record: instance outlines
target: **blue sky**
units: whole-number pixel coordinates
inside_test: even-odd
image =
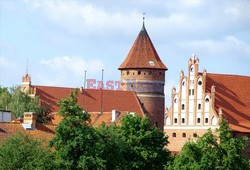
[[[140,0],[121,1],[115,0],[84,1],[30,0],[0,0],[0,86],[7,86],[20,85],[22,76],[25,72],[27,58],[29,62],[29,72],[32,76],[32,84],[44,85],[78,87],[83,86],[84,70],[87,70],[87,78],[101,79],[101,68],[105,69],[104,80],[120,80],[120,72],[116,69],[122,63],[142,27],[142,13],[146,11],[146,28],[162,60],[169,69],[166,74],[166,85],[165,90],[167,107],[170,99],[170,89],[178,84],[179,74],[182,69],[186,73],[188,60],[194,51],[200,60],[200,71],[206,68],[207,72],[246,75],[250,76],[250,1],[233,0],[223,1],[207,0],[171,1],[149,0],[144,1]]]

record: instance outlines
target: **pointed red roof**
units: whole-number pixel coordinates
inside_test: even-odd
[[[167,70],[167,68],[163,63],[159,57],[149,36],[146,30],[143,21],[143,26],[133,45],[128,54],[125,60],[120,66],[118,69],[120,70],[125,69],[137,68],[146,69],[158,69]]]

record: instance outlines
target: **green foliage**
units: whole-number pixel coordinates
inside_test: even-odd
[[[42,146],[42,145],[39,141],[35,140],[24,134],[18,133],[5,141],[5,142],[0,145],[0,169],[4,169],[13,170],[20,169],[24,170],[37,169],[44,170],[55,169],[56,165],[54,161],[54,157],[52,152],[48,149]]]
[[[164,149],[164,148],[168,142],[167,138],[162,131],[157,128],[152,126],[148,118],[141,119],[138,115],[132,116],[134,115],[127,115],[122,118],[121,132],[123,139],[127,146],[127,151],[125,157],[125,159],[127,162],[128,169],[163,169],[163,166],[167,164],[167,162],[170,158],[170,154],[169,154],[168,150]]]
[[[185,144],[182,149],[181,153],[176,156],[174,162],[168,169],[200,169],[204,170],[223,169],[249,169],[250,167],[248,160],[241,155],[246,145],[247,138],[233,138],[231,134],[231,130],[228,125],[227,121],[223,119],[221,123],[220,122],[220,127],[217,131],[218,136],[212,133],[210,129],[202,137],[198,138],[197,142],[190,141]]]
[[[37,97],[32,98],[27,94],[21,91],[20,86],[16,86],[18,87],[13,87],[9,89],[0,87],[0,109],[6,110],[10,110],[13,115],[17,118],[18,117],[23,117],[23,113],[26,112],[35,112],[37,115],[37,121],[40,123],[46,123],[50,121],[52,119],[50,115],[49,116],[50,111],[48,107],[44,106],[40,106],[39,102],[39,98]]]
[[[83,110],[77,103],[77,91],[75,91],[70,94],[70,97],[60,101],[59,104],[59,114],[63,116],[63,119],[56,129],[56,133],[55,136],[51,142],[51,146],[56,149],[56,155],[58,163],[62,169],[103,169],[104,161],[98,157],[97,147],[95,147],[98,136],[96,132],[93,127],[89,126],[89,120],[90,116],[87,112],[83,112]]]

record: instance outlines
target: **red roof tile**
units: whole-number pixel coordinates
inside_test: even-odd
[[[120,65],[119,70],[124,69],[138,68],[145,69],[150,69],[148,68],[167,70],[167,68],[162,62],[158,55],[150,38],[144,26],[144,22],[143,25],[143,26],[138,36],[128,54],[124,62]],[[151,65],[150,63],[151,61]]]
[[[206,82],[206,92],[211,92],[211,86],[215,84],[215,91],[216,89],[215,98],[215,108],[218,113],[218,108],[222,108],[223,115],[228,121],[230,126],[234,131],[245,132],[250,132],[250,76],[229,75],[221,74],[212,74],[208,73],[207,75]]]
[[[144,113],[137,97],[134,92],[130,91],[121,91],[107,90],[103,90],[103,114],[100,114],[101,110],[101,90],[93,89],[86,89],[83,94],[78,90],[78,104],[85,108],[85,110],[91,114],[91,124],[96,126],[104,122],[108,124],[112,121],[111,120],[112,110],[117,110],[121,112],[134,112],[138,114],[142,117]],[[59,100],[64,98],[68,96],[75,88],[56,87],[44,86],[32,86],[36,88],[36,96],[40,97],[41,104],[49,106],[54,117],[51,124],[58,124],[62,118],[58,115],[56,113],[59,109],[57,104]]]

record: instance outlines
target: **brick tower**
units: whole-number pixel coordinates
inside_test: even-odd
[[[123,63],[122,63],[118,69],[121,70],[122,89],[126,91],[135,91],[140,101],[145,113],[149,116],[151,123],[156,126],[163,130],[164,120],[165,97],[164,94],[165,76],[165,72],[167,68],[162,62],[159,57],[149,36],[145,28],[144,22],[141,30],[127,56]]]

